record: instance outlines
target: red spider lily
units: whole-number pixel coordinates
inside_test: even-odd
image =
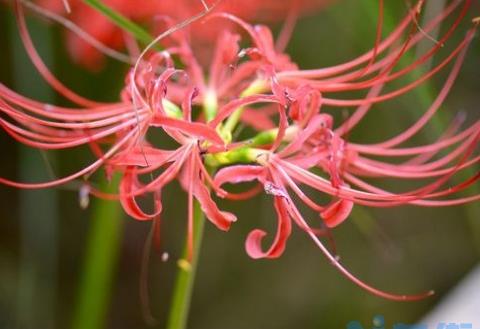
[[[200,0],[162,1],[151,1],[143,2],[141,6],[133,1],[125,0],[108,0],[103,2],[116,11],[134,21],[148,24],[152,33],[158,29],[157,25],[166,16],[177,22],[189,19],[214,4],[213,1],[206,2]],[[38,0],[40,6],[57,14],[65,14],[68,9],[67,17],[84,32],[104,44],[115,49],[120,49],[125,43],[125,36],[120,29],[113,24],[105,17],[90,7],[81,0]],[[326,6],[332,0],[287,0],[281,1],[225,0],[219,2],[216,10],[228,12],[247,20],[264,21],[279,21],[290,16],[293,21],[299,12],[306,12]],[[76,34],[77,31],[67,31],[67,44],[69,52],[75,61],[91,69],[96,69],[102,64],[103,54]],[[227,21],[216,24],[209,24],[208,28],[198,27],[196,23],[190,30],[193,39],[207,42],[216,38],[216,30],[227,30]]]
[[[188,254],[190,258],[193,251],[193,198],[197,199],[205,215],[221,230],[228,230],[232,222],[236,221],[236,217],[232,214],[220,211],[212,199],[208,190],[206,181],[213,181],[205,167],[201,156],[210,149],[217,148],[225,150],[224,141],[215,130],[203,123],[197,122],[192,122],[191,111],[191,103],[198,91],[192,90],[188,95],[182,106],[183,118],[179,119],[170,118],[164,110],[161,99],[157,107],[152,107],[155,111],[148,123],[148,127],[160,127],[177,142],[181,145],[177,150],[173,151],[160,150],[143,144],[120,152],[107,163],[115,170],[119,169],[124,173],[120,187],[120,200],[126,212],[134,218],[140,220],[149,220],[159,215],[162,209],[161,202],[159,196],[164,186],[176,178],[180,180],[184,188],[188,193]],[[141,210],[134,197],[148,193],[153,193],[156,200],[155,204],[156,208],[154,213],[148,214]],[[165,168],[163,172],[147,184],[141,184],[138,179],[138,175],[150,174],[153,178],[153,172],[159,168]]]
[[[127,213],[138,220],[148,220],[160,215],[162,209],[161,196],[163,187],[177,178],[188,195],[188,251],[192,255],[193,219],[193,199],[198,200],[208,219],[220,229],[227,230],[236,217],[232,214],[220,211],[210,195],[209,186],[221,197],[239,200],[250,197],[262,190],[273,196],[278,219],[277,235],[268,251],[262,250],[262,239],[266,233],[260,230],[252,231],[246,241],[247,253],[253,258],[276,258],[282,254],[291,231],[292,221],[307,233],[338,270],[358,285],[377,295],[394,300],[412,300],[424,297],[432,293],[413,296],[395,295],[372,288],[349,273],[319,240],[318,233],[303,217],[295,203],[297,198],[319,214],[322,223],[331,229],[346,220],[355,204],[377,207],[390,207],[406,204],[425,206],[444,206],[476,201],[480,196],[447,198],[475,183],[480,177],[479,173],[452,187],[444,187],[455,174],[478,163],[480,159],[475,153],[480,137],[480,121],[462,130],[458,120],[435,143],[413,147],[400,146],[424,127],[441,106],[453,85],[475,32],[478,20],[457,45],[451,45],[450,37],[457,32],[469,11],[471,0],[454,1],[420,31],[416,28],[423,0],[411,9],[393,32],[382,41],[382,24],[379,18],[376,41],[372,50],[354,60],[332,67],[303,71],[276,47],[270,30],[264,26],[252,26],[231,14],[214,12],[203,24],[227,21],[244,30],[251,40],[250,47],[240,48],[240,34],[225,30],[220,31],[207,74],[201,65],[185,31],[175,31],[176,25],[169,19],[164,20],[170,29],[158,39],[166,49],[160,53],[150,50],[153,44],[144,51],[128,75],[120,103],[100,104],[83,98],[69,90],[48,71],[33,47],[18,1],[16,8],[22,39],[33,62],[52,87],[83,108],[77,109],[48,105],[27,99],[0,84],[0,126],[18,142],[42,149],[64,149],[88,145],[98,159],[74,174],[45,183],[27,184],[0,178],[0,182],[22,188],[39,188],[56,186],[93,173],[104,167],[108,173],[121,172],[122,178],[118,195],[108,195],[89,186],[90,193],[104,198],[118,198]],[[375,104],[391,99],[408,92],[450,64],[451,71],[436,99],[415,124],[396,136],[380,143],[367,145],[348,141],[346,136],[365,116]],[[410,49],[427,36],[429,32],[451,16],[454,20],[449,29],[420,57],[402,68],[398,63]],[[383,86],[407,75],[433,57],[445,45],[454,49],[414,82],[382,94]],[[365,180],[385,177],[422,181],[420,188],[404,192],[388,191]],[[148,140],[148,131],[158,128],[178,145],[174,150],[162,149]],[[323,111],[327,107],[357,107],[349,118],[336,127],[331,116]],[[226,183],[237,183],[257,180],[261,187],[239,194],[229,193],[221,187]],[[236,140],[232,134],[239,121],[251,126],[258,134],[244,140]],[[140,207],[137,197],[153,195],[154,209],[150,214]],[[331,199],[321,205],[302,190],[304,185]],[[347,99],[347,92],[366,90],[366,95],[359,99]],[[400,163],[387,161],[392,157],[410,157]],[[175,68],[173,56],[186,66],[181,69]],[[213,178],[207,168],[222,168]],[[444,150],[450,150],[446,155],[438,156]],[[380,17],[383,5],[380,0]]]

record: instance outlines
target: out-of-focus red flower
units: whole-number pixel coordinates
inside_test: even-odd
[[[44,104],[25,98],[0,83],[0,126],[17,141],[36,148],[48,150],[89,146],[96,159],[71,175],[42,183],[19,183],[0,177],[0,183],[22,188],[40,188],[56,186],[89,176],[104,168],[108,175],[115,171],[123,176],[118,193],[110,195],[97,190],[94,183],[88,181],[90,193],[100,197],[119,199],[127,213],[138,220],[148,220],[160,215],[162,208],[161,198],[163,187],[174,179],[178,180],[188,195],[188,236],[190,255],[193,235],[193,200],[197,199],[208,219],[220,229],[227,230],[236,218],[233,214],[220,211],[210,193],[209,188],[221,198],[242,200],[261,192],[272,195],[277,217],[278,228],[271,247],[265,250],[262,245],[264,230],[254,229],[246,239],[246,251],[252,258],[277,258],[284,252],[293,223],[305,232],[339,271],[358,285],[376,295],[395,300],[416,300],[432,293],[410,296],[387,293],[372,287],[353,276],[323,244],[319,236],[346,220],[355,204],[376,207],[411,205],[440,207],[478,201],[480,195],[458,196],[458,192],[466,189],[480,179],[479,172],[459,183],[451,183],[451,178],[458,173],[479,163],[480,120],[463,129],[461,120],[455,120],[439,139],[427,145],[405,146],[432,118],[445,100],[457,77],[478,25],[477,18],[458,43],[453,43],[450,37],[458,31],[469,11],[471,0],[452,2],[420,31],[417,27],[422,1],[412,8],[390,35],[381,40],[381,24],[373,50],[352,60],[335,66],[303,71],[275,46],[270,29],[260,25],[253,26],[228,13],[213,13],[203,24],[224,20],[239,27],[247,37],[246,45],[240,43],[241,35],[229,30],[220,30],[209,65],[200,65],[187,32],[180,30],[161,40],[164,51],[146,51],[127,75],[120,102],[112,104],[102,104],[83,98],[67,88],[49,72],[33,46],[18,1],[16,11],[22,39],[31,58],[41,74],[56,90],[81,107],[75,109]],[[346,137],[375,105],[407,93],[446,67],[451,70],[435,100],[416,122],[396,135],[372,144],[351,141]],[[447,18],[452,19],[449,28],[423,54],[403,65],[398,65],[403,56]],[[382,91],[386,85],[407,75],[424,64],[444,47],[451,50],[414,81]],[[420,187],[405,191],[388,191],[378,183],[382,178],[417,181]],[[325,109],[353,108],[349,118],[337,124]],[[256,187],[241,193],[228,192],[225,183],[259,182]],[[169,148],[149,140],[151,130],[159,131],[176,145]],[[297,206],[300,201],[318,213],[312,223],[304,218]],[[153,210],[147,213],[137,201],[144,196],[153,198]],[[249,136],[237,135],[239,122],[251,127]],[[355,99],[349,98],[353,90],[364,96]],[[175,67],[173,57],[183,64],[181,69]],[[219,170],[214,176],[207,168]],[[316,195],[307,195],[306,187]]]
[[[71,11],[68,15],[65,8],[64,1],[60,0],[38,0],[39,5],[47,9],[64,15],[76,24],[87,33],[102,43],[115,49],[119,49],[124,45],[125,41],[122,31],[118,28],[104,16],[86,4],[81,0],[68,0]],[[142,1],[141,5],[134,1],[124,0],[108,0],[104,3],[116,11],[137,22],[146,22],[151,24],[154,18],[158,13],[159,6],[157,5],[162,1]],[[70,31],[65,31],[68,51],[75,61],[85,66],[93,69],[97,68],[101,65],[103,58],[103,54],[90,45],[84,40],[74,33]]]
[[[190,18],[205,10],[205,6],[214,5],[213,1],[203,2],[199,0],[181,0],[177,1],[167,0],[156,1],[152,0],[143,1],[139,3],[131,0],[107,0],[103,2],[116,11],[134,21],[146,24],[152,33],[157,33],[161,26],[160,22],[166,17],[177,23]],[[291,13],[295,15],[301,12],[307,12],[324,7],[333,0],[284,0],[280,1],[274,0],[261,1],[249,0],[222,0],[214,11],[224,11],[250,21],[282,21]],[[71,13],[67,15],[63,0],[39,0],[38,3],[43,7],[60,14],[65,14],[67,18],[71,20],[87,33],[104,44],[119,50],[124,44],[125,40],[121,30],[112,23],[104,16],[90,7],[81,0],[67,0],[71,9]],[[67,31],[67,44],[69,52],[75,61],[92,69],[98,68],[102,64],[103,55],[97,50],[73,32]],[[187,28],[193,40],[198,43],[200,48],[206,42],[210,42],[215,39],[219,30],[224,30],[233,26],[226,20],[208,24],[207,28],[198,26],[203,23],[198,22]]]

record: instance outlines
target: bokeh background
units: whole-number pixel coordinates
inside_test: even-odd
[[[349,321],[358,320],[370,328],[373,315],[384,314],[387,328],[397,322],[414,323],[431,309],[478,263],[480,255],[480,204],[438,209],[407,206],[387,209],[368,209],[357,206],[350,219],[333,232],[342,262],[362,279],[378,287],[402,293],[413,293],[433,289],[438,293],[425,301],[407,303],[391,302],[368,294],[338,274],[301,230],[295,229],[283,256],[277,260],[250,260],[244,250],[244,240],[251,229],[259,227],[274,229],[275,217],[269,196],[261,196],[247,202],[225,203],[224,208],[237,213],[239,220],[227,234],[207,224],[192,302],[188,328],[255,328],[344,328]],[[144,321],[139,294],[140,269],[144,263],[142,253],[151,224],[135,221],[125,215],[113,203],[103,216],[93,216],[100,206],[95,199],[87,210],[80,209],[77,192],[68,187],[41,191],[21,191],[0,185],[0,328],[70,328],[78,313],[85,259],[99,251],[87,247],[96,238],[96,249],[111,248],[99,262],[110,264],[114,271],[111,279],[86,292],[82,297],[90,300],[93,313],[97,295],[106,296],[108,302],[104,310],[102,328],[164,328],[176,269],[185,233],[186,200],[179,187],[173,184],[165,194],[161,250],[169,253],[169,260],[162,263],[160,253],[153,253],[149,263],[148,289],[152,311],[159,322],[151,327]],[[332,65],[360,54],[372,47],[375,29],[376,1],[339,0],[326,10],[301,18],[287,51],[301,67],[309,68]],[[99,100],[117,100],[127,68],[110,60],[100,72],[91,73],[72,63],[65,51],[61,27],[31,16],[29,23],[35,43],[46,62],[63,81],[81,94]],[[26,95],[46,102],[68,104],[50,89],[38,75],[26,56],[17,33],[11,7],[0,1],[0,82]],[[379,141],[403,129],[423,112],[445,79],[446,71],[406,96],[379,105],[351,136],[352,140],[368,142]],[[66,173],[85,161],[82,152],[53,152],[46,155],[19,145],[0,130],[0,176],[28,180],[47,179],[53,170],[56,174]],[[477,36],[468,55],[460,77],[443,107],[439,120],[429,126],[414,140],[418,143],[433,141],[459,112],[467,113],[467,123],[479,119],[480,41]],[[407,12],[405,1],[386,1],[386,31]],[[410,184],[385,181],[385,186],[407,188]],[[472,11],[480,12],[478,1]],[[306,216],[318,216],[311,212],[305,211]],[[339,119],[345,110],[335,114]]]

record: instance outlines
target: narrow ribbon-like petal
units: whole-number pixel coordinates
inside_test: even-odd
[[[274,201],[275,208],[278,218],[278,225],[275,239],[271,246],[267,251],[263,251],[262,246],[262,240],[267,234],[265,231],[258,229],[253,230],[248,236],[245,243],[246,251],[249,256],[254,259],[265,258],[277,258],[281,256],[286,246],[286,243],[291,232],[291,221],[289,216],[285,199],[281,197],[275,196]]]
[[[211,197],[209,192],[207,188],[200,182],[196,182],[194,188],[194,194],[195,198],[199,201],[202,210],[208,219],[220,229],[226,232],[230,227],[231,223],[236,221],[236,216],[231,213],[219,210],[216,204]]]
[[[149,220],[160,214],[162,210],[161,201],[156,197],[155,204],[155,209],[154,213],[150,214],[145,213],[138,205],[134,196],[135,186],[138,184],[134,169],[130,168],[126,170],[126,171],[121,181],[119,189],[120,195],[120,201],[126,213],[132,217],[138,220],[144,221],[145,220]]]
[[[152,121],[151,126],[161,126],[172,129],[176,129],[187,135],[196,136],[194,137],[200,138],[219,144],[223,145],[224,143],[223,139],[219,135],[216,130],[203,123],[191,122],[160,116],[156,116]]]
[[[335,202],[329,206],[320,214],[326,225],[331,228],[337,226],[347,219],[351,212],[354,204],[353,201],[342,199]]]
[[[259,180],[259,177],[264,173],[264,168],[260,166],[246,165],[235,165],[237,166],[226,167],[219,170],[215,176],[214,181],[216,185],[220,186],[226,183],[230,183],[234,184],[243,182],[247,182],[255,180]]]

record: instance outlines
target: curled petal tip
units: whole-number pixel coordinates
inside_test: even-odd
[[[231,223],[232,223],[237,221],[237,217],[233,214],[229,212],[222,211],[221,214],[225,217],[226,221],[227,221]]]
[[[336,227],[346,220],[350,214],[352,210],[354,205],[353,201],[342,199],[332,204],[319,214],[324,221],[326,225],[330,228]]]
[[[245,242],[245,249],[249,257],[253,258],[251,259],[257,259],[264,258],[268,255],[262,251],[261,247],[261,243],[262,239],[266,236],[266,232],[262,231],[263,230],[256,229],[249,233]]]
[[[223,199],[227,197],[228,193],[224,190],[220,188],[219,187],[216,191],[217,196]]]

